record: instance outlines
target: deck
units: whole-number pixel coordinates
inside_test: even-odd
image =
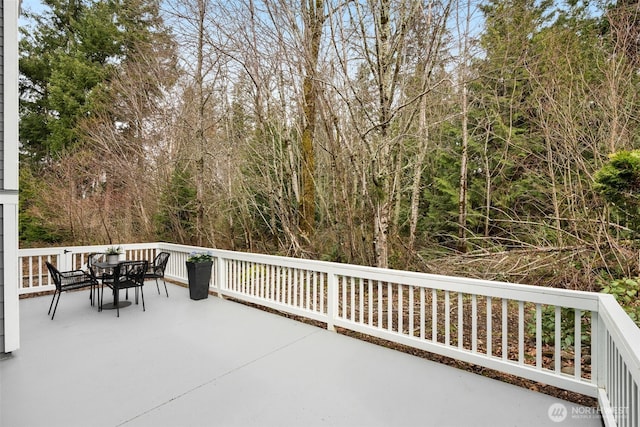
[[[21,348],[10,357],[0,362],[0,427],[76,426],[434,426],[601,426],[603,421],[588,408],[352,338],[213,296],[201,301],[190,301],[187,289],[169,284],[169,298],[158,294],[152,281],[146,289],[146,313],[136,304],[122,309],[118,319],[113,311],[99,312],[89,305],[88,290],[63,294],[54,321],[47,316],[50,296],[20,300]],[[548,413],[566,409],[564,421],[555,423]]]

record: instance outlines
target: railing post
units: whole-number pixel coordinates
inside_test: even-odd
[[[227,278],[225,266],[226,263],[224,258],[219,255],[216,259],[216,285],[218,297],[223,298],[222,291],[223,287],[226,288],[226,282]]]
[[[337,298],[338,294],[337,289],[337,277],[335,273],[329,272],[327,275],[327,330],[335,332],[334,320],[337,312],[338,302]]]
[[[76,269],[73,265],[73,252],[69,250],[65,249],[59,254],[58,265],[58,269],[62,271],[66,271]]]

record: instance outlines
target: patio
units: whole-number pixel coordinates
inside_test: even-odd
[[[602,421],[595,411],[544,395],[358,340],[213,296],[203,301],[190,301],[187,288],[169,284],[169,298],[158,294],[152,281],[145,285],[146,312],[134,304],[122,310],[118,319],[113,311],[99,312],[88,304],[88,290],[63,294],[54,321],[46,315],[51,296],[29,298],[20,300],[21,349],[0,363],[0,425],[5,427],[70,426],[381,426],[601,426]],[[554,422],[548,412],[563,407],[567,410],[564,422]]]

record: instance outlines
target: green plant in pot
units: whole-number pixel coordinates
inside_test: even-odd
[[[110,263],[117,263],[119,259],[119,257],[122,252],[122,248],[119,246],[109,246],[105,251],[105,253],[107,257],[107,262]]]
[[[187,259],[186,263],[187,269],[190,297],[191,299],[196,300],[204,299],[208,297],[208,292],[211,278],[213,259],[213,255],[209,252],[192,252]]]

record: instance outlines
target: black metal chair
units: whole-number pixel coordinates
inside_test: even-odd
[[[99,283],[93,276],[82,270],[74,270],[61,272],[47,260],[46,265],[56,287],[53,295],[48,314],[51,314],[52,321],[55,315],[60,298],[61,293],[67,291],[85,288],[91,288],[90,298],[92,306],[94,304],[95,300],[93,296],[93,290],[96,289]],[[53,313],[50,312],[53,307]]]
[[[113,290],[114,302],[117,313],[117,317],[119,317],[119,291],[123,289],[127,290],[131,288],[135,288],[135,303],[138,304],[138,292],[140,292],[143,308],[146,312],[143,289],[145,278],[145,274],[148,268],[148,261],[144,261],[125,261],[118,263],[113,272],[113,276],[112,280],[104,281],[102,283],[99,307],[102,311],[104,288],[105,285]]]
[[[106,262],[107,257],[106,253],[99,252],[101,253],[90,253],[87,258],[87,271],[94,279],[98,281],[102,281],[111,279],[113,275],[111,270],[107,270],[98,268],[95,264],[100,263]],[[95,289],[96,291],[96,295],[98,295],[99,289],[96,285]]]
[[[90,253],[87,258],[87,269],[90,271],[95,268],[95,263],[106,262],[106,254],[104,253]]]
[[[145,275],[145,279],[155,279],[157,287],[158,293],[160,294],[158,279],[162,278],[164,285],[167,298],[168,296],[168,292],[166,283],[164,277],[165,272],[168,260],[170,254],[167,252],[159,252],[153,260],[153,264],[149,265],[149,269]]]

